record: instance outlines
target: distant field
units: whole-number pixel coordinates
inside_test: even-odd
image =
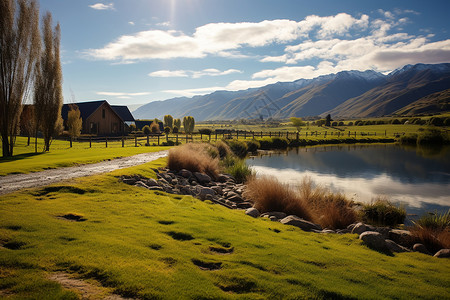
[[[89,148],[89,142],[79,143],[75,141],[70,149],[68,141],[54,140],[50,148],[50,152],[42,153],[42,139],[39,138],[38,153],[35,153],[34,142],[27,146],[27,138],[21,137],[17,137],[13,158],[0,158],[0,176],[16,173],[24,173],[40,171],[45,169],[72,166],[78,164],[84,164],[93,163],[109,159],[149,152],[154,152],[170,148],[171,147],[155,146],[148,147],[142,146],[138,147],[134,147],[134,142],[129,141],[127,146],[122,149],[120,141],[114,142],[109,141],[107,149],[105,143],[92,143],[92,148]]]
[[[444,299],[450,297],[449,260],[435,258],[418,253],[405,253],[389,256],[369,249],[358,240],[356,235],[330,235],[309,233],[262,218],[254,219],[237,210],[231,210],[186,196],[180,196],[151,191],[119,182],[118,175],[139,174],[150,177],[156,177],[151,169],[165,164],[165,159],[104,175],[94,176],[35,190],[29,190],[0,197],[0,243],[6,246],[0,248],[0,296],[7,293],[16,299],[63,298],[75,298],[75,294],[64,289],[48,278],[58,272],[94,283],[99,282],[110,291],[129,297],[144,299],[289,299],[381,299]],[[81,218],[80,222],[66,220],[63,216],[71,215]],[[214,266],[215,271],[200,266]]]

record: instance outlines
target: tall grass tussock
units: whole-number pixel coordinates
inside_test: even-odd
[[[276,211],[280,211],[298,216],[305,219],[319,224],[323,227],[333,229],[343,228],[356,221],[357,215],[352,206],[352,202],[347,199],[344,195],[337,193],[333,193],[324,187],[318,186],[314,186],[313,182],[307,177],[303,178],[298,187],[294,188],[286,184],[280,183],[277,179],[268,177],[264,177],[251,180],[248,184],[245,195],[255,202],[255,207],[262,212]]]
[[[182,169],[186,169],[192,172],[200,172],[205,173],[215,178],[219,173],[219,162],[218,158],[213,158],[210,154],[214,152],[210,148],[211,146],[207,144],[197,143],[188,143],[169,150],[168,161],[167,165],[170,170],[178,171]]]
[[[402,207],[398,207],[391,203],[387,198],[383,197],[379,197],[366,204],[362,204],[362,221],[376,225],[387,226],[396,226],[400,224],[403,224],[406,217],[406,210]]]
[[[446,211],[448,212],[442,214],[436,213],[428,213],[419,218],[418,220],[413,222],[414,224],[412,228],[411,227],[411,232],[426,246],[428,250],[435,252],[441,249],[450,249],[450,210]]]

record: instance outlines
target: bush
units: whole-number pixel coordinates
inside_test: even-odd
[[[348,126],[353,126],[353,122],[350,121],[348,124]]]
[[[215,147],[217,148],[219,155],[219,156],[221,159],[226,157],[232,154],[233,153],[231,149],[228,145],[228,144],[223,141],[220,140],[215,143]]]
[[[248,148],[247,145],[244,141],[236,140],[229,140],[227,142],[230,148],[235,155],[241,158],[246,157],[248,152]]]
[[[170,134],[171,130],[171,128],[167,126],[164,128],[164,131],[166,135]]]
[[[291,189],[288,185],[281,183],[275,178],[266,177],[265,177],[251,179],[248,183],[244,195],[254,201],[256,208],[261,212],[265,212],[278,211],[296,215],[307,220],[311,220],[311,215],[307,207],[299,198],[293,189]]]
[[[391,124],[396,124],[397,125],[402,123],[397,119],[393,119],[392,121],[391,119]]]
[[[400,137],[399,142],[400,144],[405,145],[416,145],[417,143],[417,139],[418,135],[414,133],[415,134],[411,134],[405,135]]]
[[[359,120],[355,121],[354,125],[355,123],[355,126],[362,126],[363,125],[363,121],[362,120]]]
[[[245,141],[247,145],[248,152],[255,152],[261,147],[260,143],[256,140],[247,140]]]
[[[169,169],[174,171],[178,171],[182,169],[186,169],[192,172],[202,172],[207,174],[214,178],[216,178],[219,172],[219,163],[218,159],[212,158],[207,152],[207,147],[208,145],[200,143],[189,143],[169,150],[168,161],[167,165]]]
[[[179,132],[179,128],[176,126],[174,126],[172,130],[173,133],[176,134]]]
[[[436,252],[442,249],[446,249],[450,248],[450,209],[444,214],[433,213],[429,213],[423,216],[416,221],[410,231],[426,246],[429,251]]]
[[[151,130],[149,126],[147,125],[145,125],[142,130],[144,134],[148,135],[149,134],[151,133]]]
[[[211,135],[212,131],[212,130],[207,128],[205,129],[199,129],[199,133],[205,135]]]
[[[439,126],[443,126],[444,124],[443,119],[438,117],[432,117],[432,119],[431,117],[427,123],[429,125]]]
[[[448,142],[448,135],[444,132],[438,129],[427,129],[419,134],[417,138],[417,144],[420,145],[440,145],[444,144]]]
[[[154,121],[150,126],[151,133],[158,133],[160,132],[160,128],[158,123]]]
[[[245,162],[245,160],[241,159],[235,159],[231,162],[229,159],[228,164],[232,164],[225,169],[226,173],[231,174],[235,179],[237,183],[244,183],[246,182],[255,176],[254,172],[253,171]]]
[[[445,126],[450,126],[450,118],[448,117],[444,119],[443,124]]]
[[[341,120],[338,124],[338,126],[344,126],[344,122],[342,121]]]
[[[392,226],[396,226],[400,224],[403,224],[406,216],[406,212],[404,208],[395,206],[386,199],[380,197],[368,204],[363,204],[362,213],[362,221],[376,225]]]

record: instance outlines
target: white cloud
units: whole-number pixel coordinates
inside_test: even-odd
[[[132,21],[129,21],[128,24],[134,26],[136,24]]]
[[[170,27],[171,25],[170,21],[165,21],[167,22],[162,22],[155,24],[158,26],[166,27]]]
[[[110,96],[119,98],[126,99],[136,96],[143,96],[151,94],[148,92],[137,92],[133,93],[119,92],[96,92],[97,96],[98,95]]]
[[[173,94],[181,96],[190,97],[197,95],[202,95],[211,93],[218,90],[224,90],[224,87],[214,86],[215,87],[197,88],[188,89],[172,90],[163,90],[162,92]]]
[[[90,7],[97,10],[114,10],[115,8],[114,9],[114,4],[112,3],[107,4],[99,3],[95,3],[97,4],[89,5],[89,7]]]
[[[243,56],[236,50],[246,47],[261,47],[273,44],[282,44],[306,37],[316,29],[318,36],[343,35],[353,28],[367,28],[368,15],[363,15],[358,19],[347,14],[342,13],[335,16],[326,17],[310,16],[299,22],[288,20],[267,20],[257,23],[252,22],[230,23],[212,23],[198,27],[191,36],[179,31],[169,30],[154,30],[142,31],[132,35],[125,35],[99,49],[90,49],[85,52],[90,56],[96,59],[132,61],[146,59],[195,58],[201,58],[211,54],[229,57]]]
[[[161,70],[149,73],[148,75],[152,77],[185,77],[198,78],[206,76],[220,76],[227,75],[235,73],[242,73],[242,71],[234,69],[230,69],[223,71],[219,71],[221,70],[210,68],[212,69],[205,69],[200,71],[184,70],[176,70],[172,71],[168,70]]]

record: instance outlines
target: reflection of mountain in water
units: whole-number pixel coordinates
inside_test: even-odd
[[[360,178],[371,179],[382,174],[387,174],[394,179],[404,183],[431,183],[450,184],[450,147],[442,147],[438,152],[425,149],[404,148],[394,145],[377,145],[367,146],[346,145],[342,146],[333,146],[293,149],[286,153],[274,154],[248,161],[250,165],[263,166],[280,169],[293,169],[299,171],[312,171],[323,174],[333,174],[338,177],[345,178]]]

